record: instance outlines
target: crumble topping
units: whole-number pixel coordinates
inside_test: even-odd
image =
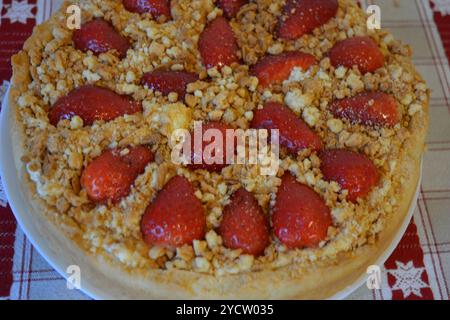
[[[44,201],[54,218],[64,221],[62,228],[84,248],[93,254],[108,254],[129,268],[145,268],[180,269],[219,275],[278,268],[296,262],[305,264],[320,261],[333,261],[339,253],[350,252],[358,247],[375,242],[387,216],[396,211],[395,191],[403,179],[395,175],[401,145],[408,139],[410,119],[423,111],[428,98],[428,89],[411,64],[411,50],[384,30],[366,30],[366,15],[350,0],[340,0],[337,16],[310,34],[293,41],[275,40],[273,32],[283,5],[282,1],[257,0],[245,5],[230,23],[236,36],[244,64],[204,70],[196,44],[205,24],[224,13],[210,0],[172,1],[173,20],[165,22],[155,21],[148,14],[140,15],[126,11],[119,0],[80,0],[84,23],[95,17],[103,17],[133,44],[122,61],[111,52],[96,55],[75,50],[72,45],[72,32],[65,27],[64,15],[60,14],[49,40],[29,50],[32,82],[18,100],[20,118],[27,137],[25,162],[27,171],[36,188],[37,196]],[[346,192],[336,183],[323,180],[318,156],[310,150],[303,150],[296,158],[281,152],[279,173],[275,176],[260,176],[258,165],[229,165],[220,174],[203,171],[192,171],[171,162],[170,134],[177,129],[192,129],[194,121],[223,121],[237,128],[248,129],[254,112],[269,100],[283,102],[318,133],[327,148],[347,148],[364,153],[374,162],[382,175],[381,181],[368,198],[352,203],[345,200]],[[253,193],[268,216],[283,174],[290,171],[298,181],[311,187],[323,197],[331,210],[334,225],[328,229],[328,238],[317,248],[289,250],[273,236],[263,256],[257,258],[224,247],[221,238],[214,230],[220,223],[223,209],[229,202],[231,195],[242,186]],[[151,248],[143,242],[140,230],[140,220],[147,206],[168,180],[176,174],[186,177],[195,187],[197,197],[206,209],[207,232],[204,240],[195,240],[192,246],[184,246],[175,250],[155,246]],[[106,149],[149,144],[156,159],[137,179],[129,195],[116,204],[92,204],[78,182],[83,168]],[[92,126],[84,127],[81,117],[61,121],[57,128],[50,124],[47,115],[50,106],[73,89],[86,84],[97,84],[143,102],[143,112],[118,118],[109,122],[98,121]],[[372,128],[336,118],[327,110],[331,101],[355,95],[365,90],[379,90],[392,94],[397,100],[402,116],[402,123],[392,128]],[[361,74],[357,68],[333,67],[326,55],[336,42],[357,35],[368,35],[376,41],[386,58],[386,66],[373,73]],[[264,90],[258,89],[258,79],[250,75],[248,68],[266,54],[277,54],[292,50],[300,50],[314,55],[320,62],[308,70],[294,68],[288,80]],[[188,85],[184,101],[174,92],[166,97],[140,84],[142,74],[163,67],[176,71],[182,70],[199,73],[199,80]]]

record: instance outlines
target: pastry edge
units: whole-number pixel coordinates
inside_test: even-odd
[[[413,200],[420,177],[421,160],[425,149],[425,141],[429,120],[429,106],[427,102],[423,111],[415,114],[412,118],[409,131],[411,134],[402,147],[403,152],[398,165],[398,174],[407,178],[397,194],[404,195],[398,201],[398,210],[390,214],[385,223],[384,229],[379,233],[377,241],[374,245],[366,245],[350,253],[342,253],[337,260],[333,260],[333,264],[326,266],[315,266],[306,270],[304,266],[295,263],[275,270],[267,270],[234,275],[216,276],[181,270],[150,270],[141,275],[132,275],[118,262],[106,256],[96,256],[86,253],[95,265],[110,277],[114,277],[139,290],[143,295],[137,298],[232,299],[318,299],[329,298],[347,288],[365,274],[368,267],[376,263],[389,247],[407,216]],[[60,10],[51,19],[35,27],[32,36],[25,42],[24,50],[12,57],[13,73],[10,95],[11,122],[17,124],[11,128],[11,135],[16,169],[18,170],[21,184],[25,186],[24,191],[33,208],[44,216],[47,209],[44,203],[36,195],[33,183],[29,179],[22,161],[24,138],[23,126],[18,117],[19,108],[17,100],[21,92],[26,90],[31,78],[29,71],[31,63],[30,58],[35,50],[41,50],[44,44],[52,38],[51,30],[56,21],[64,17],[64,10]],[[59,237],[69,238],[53,224],[52,231]],[[70,2],[66,2],[62,8],[66,8]],[[417,74],[413,65],[409,62],[412,69]]]

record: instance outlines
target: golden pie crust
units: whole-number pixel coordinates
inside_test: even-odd
[[[166,24],[157,24],[148,17],[125,12],[119,0],[69,1],[48,21],[36,28],[21,52],[13,57],[13,76],[9,102],[12,113],[12,138],[16,166],[30,202],[37,212],[43,212],[64,234],[75,242],[111,276],[126,276],[135,279],[143,293],[143,298],[308,299],[328,298],[350,286],[388,249],[407,215],[417,187],[427,131],[429,90],[412,64],[408,47],[395,40],[387,31],[366,31],[363,12],[351,0],[341,0],[337,17],[309,35],[293,42],[278,41],[269,36],[283,2],[259,0],[246,5],[231,23],[242,51],[242,60],[250,65],[267,52],[274,54],[284,50],[301,49],[316,55],[320,63],[307,73],[294,70],[289,80],[279,88],[259,92],[246,66],[233,66],[224,70],[203,70],[194,47],[199,33],[207,21],[222,13],[211,0],[173,1],[174,26],[168,21],[166,37],[157,35]],[[199,190],[198,196],[208,210],[208,229],[212,231],[220,219],[221,209],[232,192],[241,185],[258,194],[258,200],[268,214],[277,186],[277,178],[254,177],[252,168],[230,169],[220,176],[192,173],[169,164],[162,151],[157,164],[153,164],[138,178],[130,196],[115,206],[92,206],[76,181],[83,167],[106,147],[153,143],[155,149],[167,147],[167,137],[173,129],[191,125],[192,120],[218,117],[245,129],[253,109],[269,100],[282,100],[319,133],[327,147],[345,147],[367,153],[383,174],[382,181],[369,197],[355,204],[347,203],[335,184],[324,182],[317,167],[317,156],[307,151],[295,160],[284,155],[280,173],[289,170],[302,182],[308,184],[323,196],[332,210],[334,225],[329,231],[329,238],[319,248],[288,251],[274,239],[264,256],[256,259],[222,247],[220,237],[213,231],[208,232],[207,239],[171,253],[164,249],[147,247],[137,233],[140,218],[147,204],[168,179],[176,173],[187,176]],[[144,102],[144,115],[130,116],[85,128],[76,121],[66,122],[57,128],[51,127],[46,119],[47,106],[76,86],[86,83],[97,83],[122,93],[130,94]],[[122,63],[108,53],[98,57],[71,49],[70,32],[63,28],[67,6],[72,3],[91,9],[83,19],[102,16],[133,40],[135,46]],[[402,124],[392,129],[373,129],[338,121],[326,112],[326,103],[334,97],[349,96],[374,86],[395,96],[403,113]],[[374,76],[362,76],[355,70],[334,70],[325,54],[336,40],[363,33],[372,36],[382,48],[388,64]],[[202,80],[209,75],[213,80],[209,86],[201,80],[189,88],[185,105],[139,88],[139,73],[162,65],[199,72]],[[200,102],[216,91],[213,85],[223,86],[231,96],[225,97],[232,112],[211,108],[216,99],[223,99],[217,91],[206,107]],[[183,37],[186,55],[175,45],[177,32]],[[176,31],[177,19],[185,19],[186,29]],[[113,136],[120,127],[123,136]],[[208,184],[217,186],[216,191],[208,189]],[[153,59],[142,58],[142,51]],[[110,73],[115,68],[124,74]],[[239,109],[243,99],[246,109]],[[261,41],[253,42],[255,34]],[[169,106],[178,111],[171,114]],[[95,141],[99,134],[103,140]]]

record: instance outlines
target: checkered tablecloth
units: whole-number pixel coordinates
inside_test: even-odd
[[[419,71],[425,78],[433,91],[430,106],[431,125],[428,140],[428,150],[424,158],[423,179],[416,210],[407,231],[396,250],[382,268],[382,290],[370,290],[364,285],[348,298],[351,299],[449,299],[450,273],[450,92],[450,71],[449,67],[450,49],[450,0],[362,0],[361,4],[364,8],[371,4],[379,4],[382,14],[382,26],[391,30],[395,36],[412,45],[414,50],[414,61]],[[75,290],[69,290],[63,277],[54,271],[32,246],[22,231],[17,225],[1,186],[0,179],[0,299],[90,299],[85,294]],[[0,0],[0,97],[5,93],[11,75],[10,56],[19,50],[25,40],[30,34],[34,25],[47,19],[60,4],[62,0]]]

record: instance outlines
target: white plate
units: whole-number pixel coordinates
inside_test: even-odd
[[[21,185],[14,162],[11,141],[10,118],[11,116],[8,103],[9,89],[2,104],[0,147],[1,145],[0,162],[0,173],[2,177],[3,186],[11,208],[20,226],[36,249],[52,267],[64,277],[69,276],[66,272],[68,266],[75,265],[79,266],[81,270],[81,288],[83,292],[95,299],[135,299],[144,298],[148,295],[128,278],[117,279],[109,276],[90,258],[71,241],[67,238],[61,236],[61,231],[48,221],[42,212],[36,212],[31,206]],[[418,197],[421,178],[420,179],[410,209],[389,248],[377,259],[377,265],[382,266],[398,245],[412,217]],[[367,274],[362,274],[357,281],[335,295],[330,299],[344,299],[366,282]]]

